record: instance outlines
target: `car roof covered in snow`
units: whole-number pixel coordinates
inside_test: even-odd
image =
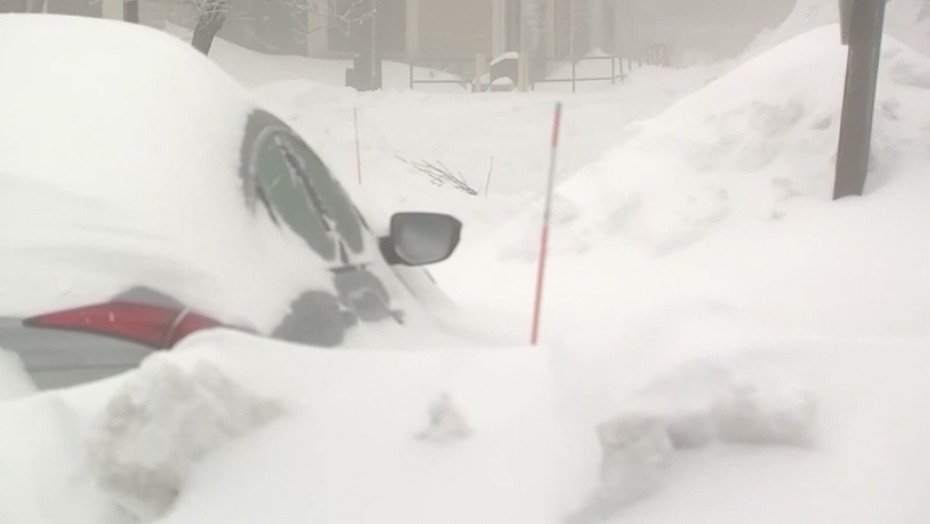
[[[285,312],[290,299],[302,288],[330,285],[323,263],[297,239],[273,227],[267,217],[252,214],[245,203],[238,171],[245,122],[255,106],[251,95],[211,61],[180,40],[156,30],[122,22],[44,14],[0,16],[0,66],[5,80],[0,84],[0,282],[0,316],[23,315],[104,299],[139,283],[139,279],[225,321],[268,327]]]

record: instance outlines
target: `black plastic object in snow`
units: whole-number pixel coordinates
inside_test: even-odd
[[[868,170],[879,61],[886,0],[839,0],[842,44],[848,45],[848,58],[837,155],[836,173],[833,198],[838,199],[846,196],[863,195]]]

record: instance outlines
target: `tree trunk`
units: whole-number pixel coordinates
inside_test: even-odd
[[[194,30],[191,43],[193,47],[205,55],[208,55],[214,38],[221,28],[225,20],[225,13],[216,13],[214,14],[205,16],[200,18]]]
[[[27,5],[26,0],[7,0],[3,1],[0,1],[0,12],[18,12],[22,13],[27,11]]]
[[[123,4],[123,20],[127,22],[139,24],[140,23],[139,4],[139,0],[125,0]]]

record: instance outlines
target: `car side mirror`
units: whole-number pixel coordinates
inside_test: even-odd
[[[380,251],[389,265],[419,266],[436,263],[447,259],[457,248],[461,237],[462,223],[454,217],[446,214],[423,212],[403,212],[392,215],[390,225],[390,236],[379,239]]]

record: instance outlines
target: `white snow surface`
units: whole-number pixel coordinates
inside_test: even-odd
[[[622,242],[633,252],[661,255],[679,251],[718,229],[741,221],[776,221],[813,203],[822,203],[831,197],[845,65],[845,49],[839,45],[836,24],[805,33],[737,68],[674,105],[654,119],[628,126],[620,143],[600,161],[587,164],[556,192],[556,250],[581,253]],[[930,77],[930,61],[890,38],[884,46],[875,125],[872,188],[889,181],[886,174],[926,152],[922,131],[930,120],[930,113],[923,99]],[[499,240],[505,254],[534,257],[538,210],[533,209],[524,224]]]
[[[193,336],[177,352],[152,356],[137,372],[71,391],[47,393],[0,404],[0,417],[18,430],[4,438],[1,510],[5,522],[133,522],[344,522],[540,522],[552,519],[557,449],[548,354],[537,349],[391,352],[381,350],[341,352],[283,344],[228,331]],[[471,430],[463,438],[431,440],[420,437],[431,425],[431,406],[446,395]]]
[[[0,108],[0,179],[5,189],[0,194],[0,220],[14,227],[0,228],[0,272],[6,276],[0,291],[0,317],[21,317],[103,302],[126,290],[143,285],[158,290],[219,321],[265,333],[273,329],[288,312],[293,299],[307,289],[332,289],[332,278],[326,263],[293,232],[276,227],[265,214],[252,212],[246,202],[239,167],[246,117],[258,105],[255,97],[211,61],[177,39],[150,28],[127,26],[123,23],[52,15],[11,15],[0,20],[3,31],[0,64],[14,81],[5,82],[0,90],[12,102]],[[407,300],[402,287],[384,267],[374,267],[398,301]],[[374,237],[368,234],[365,257],[379,257]],[[416,318],[415,304],[407,302],[405,309]],[[44,40],[51,32],[62,38],[51,43]]]
[[[113,518],[146,521],[163,516],[173,505],[194,465],[212,451],[280,416],[283,410],[278,403],[257,397],[232,380],[216,366],[206,362],[199,362],[190,369],[185,369],[160,354],[145,361],[138,371],[126,380],[89,427],[86,442],[88,468],[97,484],[113,501]]]
[[[245,203],[237,170],[245,118],[254,104],[248,92],[216,67],[177,40],[151,29],[127,27],[120,23],[62,16],[13,15],[1,17],[0,65],[14,81],[5,81],[1,92],[12,102],[0,108],[0,179],[5,189],[0,196],[0,220],[15,227],[0,228],[0,272],[11,277],[0,292],[0,315],[27,315],[102,301],[139,283],[138,274],[147,275],[148,284],[170,292],[178,299],[227,322],[260,329],[272,329],[285,312],[298,286],[329,286],[322,261],[293,235],[283,239],[264,217],[253,218]],[[45,40],[48,34],[58,35],[53,43]],[[42,125],[53,118],[56,126]]]
[[[837,1],[810,0],[797,0],[794,8],[786,19],[772,29],[764,31],[750,44],[743,58],[751,58],[794,37],[822,26],[839,23],[839,9]],[[930,5],[924,0],[887,0],[884,29],[886,34],[907,44],[915,50],[930,56]]]
[[[930,221],[927,132],[930,128],[929,60],[890,37],[885,41],[869,187],[864,197],[829,201],[844,61],[836,26],[824,26],[780,44],[707,85],[707,70],[645,73],[612,91],[567,97],[557,204],[543,315],[543,347],[320,351],[220,331],[189,338],[181,351],[155,357],[140,370],[102,383],[0,403],[0,420],[9,428],[0,451],[0,521],[18,524],[102,522],[127,495],[96,481],[117,456],[125,459],[114,473],[141,471],[163,489],[133,502],[157,522],[192,524],[261,522],[539,524],[604,522],[649,524],[831,522],[850,524],[927,523],[930,507],[924,488],[930,481],[930,420],[918,407],[929,392],[930,245],[922,226]],[[266,86],[259,94],[322,151],[357,195],[385,213],[410,206],[454,211],[467,221],[462,253],[430,270],[457,303],[448,322],[520,344],[526,340],[535,269],[533,258],[551,115],[555,94],[441,95],[386,93],[360,95],[328,85],[292,82]],[[468,196],[420,178],[394,157],[438,159],[473,178],[494,155],[497,168],[487,195]],[[116,427],[138,428],[140,446],[133,453],[101,452],[100,442],[135,443],[131,432],[108,432],[108,406],[143,405]],[[351,113],[359,107],[364,179],[357,186]],[[432,419],[446,437],[424,440]],[[276,417],[251,417],[257,406],[270,406]],[[162,380],[184,396],[158,396]],[[162,437],[203,432],[197,439]]]

